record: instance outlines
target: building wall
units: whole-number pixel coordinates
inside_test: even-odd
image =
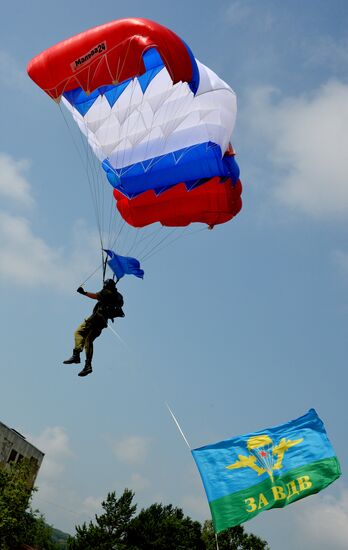
[[[3,467],[12,462],[18,462],[24,457],[31,461],[33,468],[33,473],[32,484],[34,484],[35,480],[43,459],[44,455],[40,450],[26,440],[20,433],[0,422],[0,465]]]

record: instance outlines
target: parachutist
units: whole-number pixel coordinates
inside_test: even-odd
[[[84,290],[82,286],[78,287],[77,292],[97,301],[91,316],[84,320],[77,329],[74,334],[75,346],[71,357],[63,362],[65,364],[80,364],[80,353],[85,349],[86,358],[84,368],[77,374],[82,377],[92,373],[93,341],[99,337],[103,329],[107,327],[108,320],[114,320],[115,317],[124,317],[123,306],[123,297],[117,290],[115,281],[111,279],[107,279],[104,283],[102,290],[96,293],[92,293]]]

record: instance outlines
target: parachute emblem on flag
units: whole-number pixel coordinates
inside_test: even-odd
[[[242,468],[250,468],[260,476],[267,472],[272,481],[274,482],[273,471],[281,469],[285,453],[292,447],[302,442],[303,438],[295,440],[287,439],[283,437],[276,446],[273,444],[273,440],[267,435],[257,435],[259,436],[250,437],[247,442],[247,448],[252,453],[248,456],[242,455],[238,455],[238,460],[232,464],[225,467],[230,470]]]

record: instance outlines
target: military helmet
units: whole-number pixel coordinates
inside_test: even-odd
[[[103,284],[103,288],[109,289],[112,290],[116,288],[116,282],[112,279],[106,279]]]

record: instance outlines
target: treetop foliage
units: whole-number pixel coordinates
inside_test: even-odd
[[[95,522],[90,521],[88,525],[76,526],[76,534],[68,539],[68,550],[212,550],[216,550],[216,538],[211,521],[206,521],[203,526],[198,521],[194,521],[184,514],[182,510],[171,505],[153,504],[136,515],[136,505],[132,504],[134,493],[127,488],[121,497],[117,498],[115,492],[109,493],[106,500],[102,503],[103,513],[95,516]],[[269,550],[268,544],[258,537],[252,534],[246,534],[242,525],[225,531],[218,536],[219,550]]]

